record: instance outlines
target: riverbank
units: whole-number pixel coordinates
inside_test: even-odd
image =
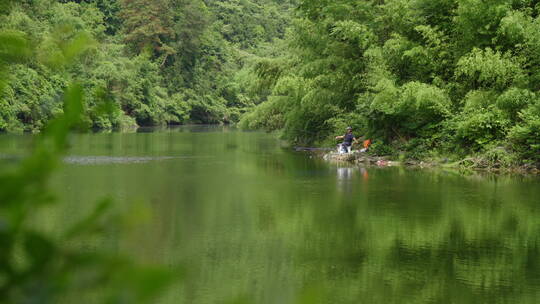
[[[325,152],[317,151],[316,154],[325,161],[337,163],[346,163],[365,166],[390,167],[402,166],[420,168],[437,168],[452,169],[466,171],[481,171],[497,173],[539,174],[540,174],[540,167],[533,165],[508,165],[496,162],[490,162],[480,157],[469,157],[456,161],[450,161],[446,158],[425,160],[409,159],[404,159],[398,160],[394,159],[390,156],[376,156],[366,152],[354,151],[350,153]]]

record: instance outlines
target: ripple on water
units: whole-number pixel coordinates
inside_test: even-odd
[[[107,164],[127,164],[144,163],[156,161],[160,161],[173,159],[186,158],[190,157],[175,157],[169,156],[147,157],[124,157],[102,156],[69,156],[64,158],[64,162],[69,164],[84,165]]]

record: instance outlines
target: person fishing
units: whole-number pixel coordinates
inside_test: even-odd
[[[343,143],[338,146],[338,151],[341,153],[350,153],[353,145],[359,143],[352,132],[352,127],[347,127],[345,135],[341,136],[336,136],[337,141],[338,140],[343,140]]]

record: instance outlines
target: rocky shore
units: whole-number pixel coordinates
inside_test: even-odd
[[[357,151],[353,151],[350,153],[344,153],[330,152],[323,155],[323,159],[327,161],[334,162],[346,162],[351,163],[368,165],[387,166],[398,166],[404,164],[401,162],[388,160],[386,157],[379,157],[371,156],[364,152]]]
[[[389,157],[381,157],[369,155],[368,153],[357,151],[353,151],[350,153],[338,153],[333,151],[326,153],[319,153],[320,157],[326,161],[336,163],[346,163],[367,166],[389,167],[400,166],[427,168],[437,167],[456,170],[463,170],[482,171],[498,173],[536,174],[540,174],[540,170],[536,167],[532,166],[517,166],[513,167],[495,166],[491,166],[478,159],[472,158],[467,158],[460,161],[451,163],[447,160],[435,161],[428,161],[410,160],[400,161],[390,160]]]

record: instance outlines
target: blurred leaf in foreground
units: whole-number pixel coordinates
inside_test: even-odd
[[[152,303],[157,295],[178,278],[180,272],[157,266],[142,266],[112,253],[83,249],[79,246],[69,246],[70,240],[76,240],[78,244],[84,244],[104,226],[113,225],[106,220],[113,202],[108,199],[98,204],[92,212],[62,233],[63,237],[56,237],[36,229],[32,222],[32,217],[39,213],[40,207],[56,202],[47,185],[48,179],[60,162],[60,157],[66,152],[70,130],[80,127],[82,121],[84,93],[81,84],[71,84],[65,91],[63,99],[64,109],[63,114],[54,119],[37,139],[32,153],[15,168],[0,171],[0,303],[49,303],[70,302],[74,300],[89,299],[94,303]],[[16,33],[4,32],[0,34],[0,68],[3,73],[8,65],[23,60],[29,55],[31,50],[23,36]],[[72,46],[66,48],[64,58],[71,58],[84,49],[84,39],[76,39]]]

